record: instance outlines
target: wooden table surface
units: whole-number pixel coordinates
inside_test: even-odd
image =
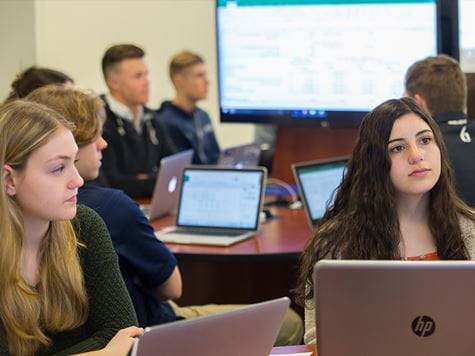
[[[311,231],[303,209],[292,210],[287,208],[272,208],[271,211],[275,217],[268,220],[261,225],[260,231],[257,236],[228,247],[221,247],[194,245],[167,244],[171,251],[177,254],[200,255],[204,256],[215,255],[221,255],[242,257],[244,255],[248,257],[253,256],[261,258],[270,257],[277,257],[275,255],[300,254],[311,235]],[[167,216],[151,222],[155,230],[176,224],[175,223],[176,216]]]

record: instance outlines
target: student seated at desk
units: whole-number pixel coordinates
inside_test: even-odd
[[[149,89],[148,70],[144,60],[145,52],[140,48],[131,44],[123,44],[110,47],[105,53],[102,59],[102,67],[105,80],[110,92],[103,96],[107,117],[104,127],[104,137],[108,142],[109,146],[104,152],[102,172],[110,186],[124,190],[131,198],[151,197],[159,169],[160,162],[163,157],[173,154],[176,150],[163,123],[157,117],[155,112],[145,106],[149,97]]]
[[[467,118],[467,86],[466,77],[457,61],[445,54],[432,57],[428,57],[412,64],[407,71],[405,81],[406,94],[414,99],[426,110],[431,114],[441,130],[448,153],[451,165],[454,171],[456,189],[461,198],[470,206],[475,209],[475,121]]]
[[[157,239],[152,228],[136,203],[120,190],[87,185],[79,188],[78,201],[95,210],[104,220],[110,232],[114,247],[119,257],[119,263],[122,275],[135,307],[140,326],[149,326],[174,321],[180,318],[187,318],[203,316],[240,307],[235,305],[210,305],[181,307],[167,300],[180,298],[182,291],[181,277],[175,258],[166,245]],[[44,104],[57,111],[75,124],[73,134],[79,147],[76,165],[82,178],[86,181],[92,180],[97,176],[101,161],[101,151],[108,145],[101,136],[103,120],[102,112],[103,106],[100,99],[84,92],[55,85],[34,90],[26,99]],[[276,345],[298,344],[303,334],[303,324],[299,316],[293,311],[289,309],[277,341]]]
[[[137,323],[133,308],[120,275],[116,257],[105,226],[100,218],[90,209],[76,204],[77,189],[84,183],[74,164],[78,148],[71,133],[72,125],[56,112],[42,105],[21,100],[15,100],[0,107],[0,160],[1,174],[0,205],[0,355],[41,355],[45,354],[70,355],[74,353],[104,349],[89,355],[126,354],[131,345],[133,337],[142,331],[134,327],[119,332],[113,340],[109,342],[118,330]]]
[[[216,164],[219,158],[220,150],[210,118],[208,114],[197,106],[198,101],[206,99],[208,92],[208,87],[209,83],[203,58],[197,54],[187,51],[183,51],[174,55],[170,62],[169,71],[170,78],[176,91],[175,98],[171,101],[164,101],[161,106],[158,112],[158,118],[164,122],[173,141],[179,151],[190,149],[194,150],[193,164]]]
[[[311,241],[304,250],[297,292],[299,302],[305,306],[305,343],[316,343],[314,292],[312,278],[313,264],[322,259],[373,259],[460,260],[475,259],[475,213],[455,193],[452,174],[442,136],[437,124],[412,98],[388,100],[377,107],[365,117],[360,127],[358,139],[333,205],[327,210]]]

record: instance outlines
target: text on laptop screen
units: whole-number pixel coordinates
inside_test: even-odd
[[[182,226],[212,227],[221,228],[253,229],[257,227],[260,205],[261,193],[263,181],[263,171],[231,170],[199,170],[187,169],[184,174],[177,225]]]
[[[333,205],[334,196],[334,192],[340,184],[343,177],[346,165],[345,161],[331,163],[299,168],[298,173],[300,182],[309,212],[312,220],[320,219],[326,211],[327,206]]]

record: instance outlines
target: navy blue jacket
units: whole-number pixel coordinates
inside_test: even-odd
[[[147,219],[134,201],[120,190],[87,185],[79,189],[78,196],[78,203],[83,204],[96,211],[104,221],[110,233],[114,248],[119,258],[119,266],[125,283],[130,295],[141,327],[159,324],[176,320],[176,315],[168,302],[158,302],[150,293],[148,289],[157,288],[169,278],[176,266],[176,259],[166,245],[157,239]]]
[[[170,136],[178,151],[182,151],[190,149],[194,150],[193,164],[216,164],[218,160],[220,151],[213,128],[211,121],[207,113],[201,109],[197,108],[192,113],[186,112],[169,101],[164,101],[158,111],[158,117],[165,125]]]
[[[156,178],[162,158],[175,153],[175,148],[162,122],[156,119],[156,112],[145,107],[140,133],[136,131],[133,125],[130,121],[120,117],[111,111],[105,100],[106,118],[103,135],[109,146],[104,150],[101,171],[110,186],[116,188],[124,190],[127,194],[133,198],[152,196]],[[148,174],[148,179],[139,180],[136,174]]]
[[[434,118],[441,129],[448,152],[450,161],[455,174],[456,190],[460,197],[471,207],[475,209],[475,121],[471,121],[467,120],[466,115],[462,112],[449,112],[437,114]]]

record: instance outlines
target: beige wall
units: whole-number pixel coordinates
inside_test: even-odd
[[[34,0],[1,0],[0,3],[0,92],[0,102],[6,97],[9,91],[10,85],[16,73],[21,70],[31,65],[35,62],[35,27],[34,4]]]
[[[203,55],[207,62],[211,84],[209,99],[199,104],[202,108],[208,111],[213,120],[220,144],[224,147],[234,144],[252,141],[252,125],[234,124],[220,124],[218,114],[214,4],[214,0],[34,0],[36,22],[35,43],[29,45],[34,54],[36,44],[36,64],[62,70],[74,78],[79,86],[93,89],[101,93],[106,90],[100,67],[100,59],[105,49],[112,44],[122,42],[133,42],[144,48],[147,53],[146,59],[150,70],[151,88],[150,107],[157,107],[162,100],[169,98],[174,94],[167,73],[167,66],[170,56],[176,52],[185,48],[195,51]],[[3,83],[6,78],[13,78],[16,68],[12,68],[7,76],[0,76]],[[24,0],[15,0],[14,3],[22,3]],[[4,16],[2,11],[0,23]]]

